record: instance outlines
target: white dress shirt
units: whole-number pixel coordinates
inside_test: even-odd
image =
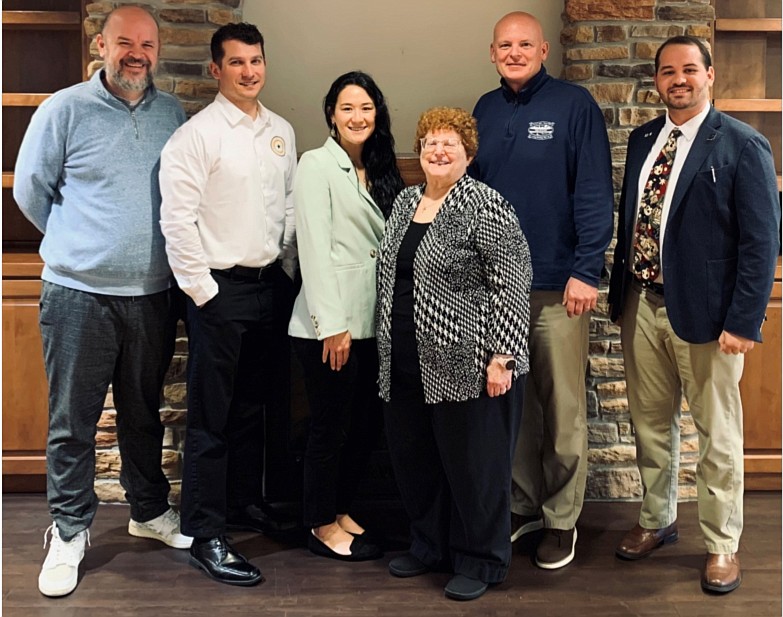
[[[296,163],[295,132],[287,121],[260,105],[255,121],[219,93],[214,102],[193,117],[173,134],[161,153],[160,187],[162,196],[161,222],[169,263],[181,289],[191,297],[198,307],[217,295],[218,287],[209,269],[227,269],[234,266],[261,267],[283,258],[289,270],[295,257],[295,228],[292,190]]]
[[[665,123],[650,151],[641,170],[638,182],[638,199],[636,213],[637,220],[642,197],[654,163],[664,146],[673,128],[679,128],[682,133],[677,140],[677,150],[668,180],[661,216],[659,242],[660,273],[654,282],[663,284],[663,245],[667,220],[679,175],[700,127],[710,110],[709,103],[701,112],[680,126],[674,124],[667,113]],[[629,266],[633,265],[633,247],[632,245]],[[632,229],[636,230],[636,220]]]

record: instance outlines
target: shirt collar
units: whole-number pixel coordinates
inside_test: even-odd
[[[695,138],[699,130],[701,125],[706,118],[711,108],[711,104],[707,104],[701,112],[681,125],[678,126],[673,123],[668,113],[666,115],[666,121],[664,127],[664,131],[667,135],[675,128],[679,128],[683,137],[689,141],[693,141]]]
[[[548,74],[543,64],[538,73],[529,80],[519,92],[514,92],[503,77],[500,81],[502,90],[507,100],[514,102],[519,102],[523,104],[527,104],[535,93],[548,81]]]
[[[214,100],[220,107],[230,124],[234,126],[244,121],[252,123],[254,127],[263,127],[271,122],[271,118],[268,111],[258,101],[258,116],[254,121],[250,116],[240,109],[219,91]]]

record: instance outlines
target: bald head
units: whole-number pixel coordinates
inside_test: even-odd
[[[534,77],[538,74],[548,55],[549,45],[545,40],[540,22],[531,14],[523,12],[512,12],[500,19],[495,26],[490,51],[491,60],[504,81],[514,92],[518,92]]]
[[[117,22],[121,23],[127,20],[135,21],[139,20],[143,22],[151,23],[157,33],[159,27],[158,22],[149,10],[145,6],[134,4],[126,4],[113,9],[107,16],[103,24],[102,33],[104,36],[109,32],[116,27],[120,27]]]
[[[510,25],[523,25],[528,28],[535,31],[539,39],[542,41],[544,40],[543,30],[539,21],[536,17],[529,13],[521,11],[516,11],[507,14],[500,19],[496,24],[493,31],[493,41],[497,40],[499,31]]]

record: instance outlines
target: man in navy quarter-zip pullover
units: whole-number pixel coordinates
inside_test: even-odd
[[[110,383],[116,410],[117,437],[122,460],[120,479],[130,505],[129,534],[156,539],[176,548],[188,548],[193,540],[180,533],[179,517],[168,505],[169,484],[161,469],[162,428],[159,410],[160,390],[173,353],[177,318],[174,306],[171,275],[158,222],[161,198],[157,179],[161,150],[169,137],[186,117],[175,97],[156,90],[151,80],[159,55],[158,27],[150,12],[138,5],[123,5],[109,14],[95,42],[105,66],[88,81],[56,92],[36,110],[21,146],[14,175],[14,197],[24,214],[44,235],[39,251],[45,263],[40,304],[40,323],[49,389],[49,426],[47,448],[47,496],[52,519],[50,548],[37,582],[42,595],[62,597],[74,590],[98,502],[94,489],[96,428]]]
[[[588,352],[590,311],[596,307],[599,281],[604,265],[604,254],[613,234],[613,194],[609,146],[602,112],[585,88],[550,77],[543,66],[549,51],[540,23],[530,14],[515,11],[503,17],[495,27],[489,56],[501,77],[501,87],[482,96],[474,109],[480,140],[478,153],[468,172],[495,189],[513,204],[530,246],[533,268],[531,301],[530,370],[525,391],[523,416],[512,475],[512,541],[526,533],[546,527],[536,553],[537,566],[547,569],[561,568],[573,560],[577,535],[575,525],[581,511],[585,489],[587,462],[587,434],[585,376]]]

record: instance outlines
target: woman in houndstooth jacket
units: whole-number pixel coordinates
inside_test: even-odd
[[[378,263],[377,340],[379,352],[381,395],[385,403],[385,426],[394,471],[411,524],[412,543],[409,553],[390,561],[391,574],[404,577],[444,568],[455,574],[444,590],[449,598],[465,600],[480,597],[489,585],[505,579],[511,556],[509,509],[511,460],[518,430],[525,376],[528,370],[529,293],[532,274],[528,247],[512,206],[495,191],[464,173],[479,144],[475,121],[464,109],[434,108],[424,113],[419,120],[415,145],[427,182],[403,190],[396,199],[382,239]]]

